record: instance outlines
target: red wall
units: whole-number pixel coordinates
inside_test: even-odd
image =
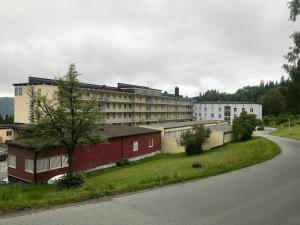
[[[74,172],[82,171],[95,168],[106,164],[113,163],[123,159],[127,159],[152,153],[161,149],[161,135],[159,131],[158,133],[146,134],[112,139],[106,143],[97,144],[84,146],[80,146],[76,151],[74,155]],[[17,155],[17,169],[8,168],[8,175],[10,175],[27,181],[34,182],[34,175],[24,171],[25,156],[34,159],[34,151],[13,146],[9,146],[9,154]],[[36,174],[36,181],[46,181],[57,175],[66,173],[68,168],[60,168],[53,170],[47,171]],[[60,148],[55,148],[51,150],[36,152],[37,158],[66,154],[64,150]],[[139,141],[139,151],[133,151],[132,149],[133,141]],[[149,147],[150,140],[153,139],[154,143],[153,147]]]
[[[16,168],[14,168],[8,167],[8,175],[17,178],[19,178],[26,181],[30,182],[34,182],[34,174],[26,172],[25,169],[25,157],[30,159],[34,159],[35,157],[35,152],[27,149],[13,146],[9,146],[8,151],[9,156],[11,154],[16,156]]]

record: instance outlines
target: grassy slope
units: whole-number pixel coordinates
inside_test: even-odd
[[[47,185],[9,185],[0,187],[0,213],[26,209],[80,201],[88,199],[143,189],[197,178],[201,178],[218,174],[234,170],[255,164],[270,159],[279,153],[279,149],[277,145],[263,138],[256,137],[249,141],[237,143],[231,143],[201,155],[193,156],[185,156],[184,154],[170,155],[158,155],[154,157],[136,162],[127,167],[121,168],[112,168],[88,174],[86,182],[82,188],[63,191],[59,191],[55,186]],[[201,161],[203,168],[192,168],[191,164],[196,161]]]
[[[276,131],[272,132],[272,135],[288,138],[294,139],[296,140],[300,140],[300,126],[299,124],[295,124],[297,125],[291,126],[291,133],[289,133],[289,128],[287,127],[280,128]]]

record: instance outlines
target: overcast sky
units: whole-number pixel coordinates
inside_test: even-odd
[[[287,53],[288,47],[292,45],[289,35],[299,27],[299,22],[295,23],[288,21],[289,13],[286,0],[120,0],[35,0],[5,1],[0,0],[0,96],[13,96],[12,83],[26,82],[29,76],[53,78],[59,74],[64,74],[70,61],[76,63],[83,82],[116,86],[120,82],[151,86],[173,93],[175,86],[179,86],[181,94],[193,96],[212,88],[232,93],[242,86],[258,84],[262,80],[279,80],[284,73],[282,66],[285,62],[283,55]]]

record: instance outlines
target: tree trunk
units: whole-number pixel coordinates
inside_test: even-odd
[[[68,174],[72,174],[73,172],[73,159],[74,153],[73,155],[74,151],[75,150],[69,150],[71,149],[67,150],[68,158]]]

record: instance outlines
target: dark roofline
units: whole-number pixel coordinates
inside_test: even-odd
[[[155,89],[143,86],[127,84],[122,83],[118,83],[118,87],[115,87],[103,85],[90,84],[86,83],[81,83],[81,87],[87,89],[95,89],[108,91],[126,93],[134,93],[133,89],[141,88],[141,89],[158,91],[162,92],[161,90],[157,89]],[[45,78],[35,77],[30,77],[32,76],[28,77],[28,83],[14,83],[13,86],[19,86],[36,85],[40,85],[44,84],[51,85],[56,85],[57,81],[58,80]],[[162,95],[160,96],[183,98],[182,94],[178,96],[174,94],[159,93]]]

